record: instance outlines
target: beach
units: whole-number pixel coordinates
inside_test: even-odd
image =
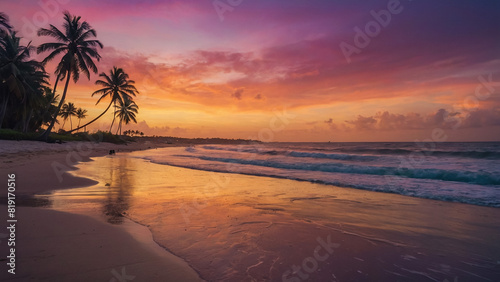
[[[188,147],[117,153],[113,156],[104,155],[106,148],[102,148],[93,160],[76,164],[77,169],[63,176],[65,185],[55,183],[47,163],[58,159],[62,162],[68,153],[20,157],[11,163],[3,164],[2,173],[18,168],[18,186],[32,187],[28,194],[38,194],[26,204],[45,207],[19,207],[19,220],[33,224],[26,229],[19,229],[19,264],[28,265],[26,276],[50,277],[56,281],[95,279],[108,281],[122,271],[140,281],[178,281],[178,276],[192,282],[199,278],[209,281],[391,281],[494,281],[500,272],[499,256],[500,211],[496,208],[410,197],[391,193],[382,193],[288,179],[201,170],[155,163],[143,156],[160,155],[166,150],[193,150]],[[32,169],[40,171],[39,178],[23,177]],[[63,272],[54,266],[61,261],[68,263]],[[51,183],[54,190],[40,187],[39,183]],[[162,257],[166,254],[176,254],[176,259]],[[21,240],[31,242],[22,249]],[[170,263],[179,267],[161,267]]]
[[[6,186],[8,174],[16,174],[16,227],[15,231],[16,265],[15,274],[8,273],[7,258],[9,249],[6,243],[9,235],[4,227],[1,233],[2,270],[0,274],[0,281],[128,281],[123,279],[136,279],[136,281],[200,281],[199,275],[183,260],[167,252],[154,243],[147,228],[131,222],[120,226],[109,224],[97,217],[83,216],[68,212],[59,212],[46,208],[44,202],[33,200],[32,195],[46,193],[55,189],[63,189],[93,185],[96,181],[82,177],[75,177],[68,173],[80,161],[91,161],[91,157],[107,155],[112,148],[118,152],[147,149],[153,147],[166,145],[152,142],[122,145],[107,143],[73,142],[61,144],[52,144],[28,141],[7,141],[0,141],[1,161],[0,168],[2,181]],[[5,227],[7,216],[7,191],[1,197],[4,210],[1,214],[0,219]]]

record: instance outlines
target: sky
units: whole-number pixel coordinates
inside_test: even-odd
[[[464,141],[500,141],[500,1],[492,0],[400,0],[271,0],[187,0],[181,1],[137,0],[86,1],[68,0],[0,0],[0,10],[6,13],[26,44],[30,41],[35,45],[53,41],[48,37],[37,37],[35,31],[50,24],[61,27],[65,10],[80,16],[97,31],[97,38],[105,46],[99,52],[103,58],[97,64],[99,71],[108,73],[113,66],[121,67],[133,79],[140,94],[134,99],[139,106],[138,123],[123,128],[143,131],[149,135],[192,137],[250,138],[263,141],[352,142],[387,141],[421,142]],[[93,74],[89,80],[83,75],[77,83],[70,83],[67,100],[89,111],[87,121],[98,115],[106,108],[109,101],[104,100],[96,106],[97,97],[90,95],[99,88],[94,84],[99,75]],[[112,119],[111,111],[87,129],[109,129]],[[54,73],[55,63],[48,63],[45,70]],[[37,54],[36,58],[42,60],[47,54]]]

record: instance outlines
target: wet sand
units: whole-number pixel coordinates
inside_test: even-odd
[[[97,181],[84,177],[75,177],[68,173],[80,162],[92,162],[90,157],[106,155],[110,149],[116,150],[119,154],[125,151],[141,150],[164,145],[150,142],[125,145],[118,145],[107,143],[71,142],[64,144],[51,144],[28,141],[1,141],[0,142],[0,180],[4,187],[5,194],[0,196],[0,206],[3,210],[0,214],[1,228],[0,235],[0,250],[1,258],[0,281],[167,281],[200,281],[199,275],[183,260],[160,248],[152,239],[150,231],[145,227],[126,220],[120,225],[113,225],[106,222],[100,217],[94,217],[72,213],[71,208],[64,213],[47,208],[48,201],[32,199],[33,194],[45,194],[52,190],[95,185]],[[7,225],[7,174],[16,174],[16,237],[16,264],[15,275],[8,273],[8,269],[6,256],[9,255]]]
[[[201,171],[155,164],[134,157],[141,153],[135,152],[128,155],[110,156],[95,159],[93,163],[81,163],[72,174],[97,180],[97,184],[86,188],[61,190],[38,198],[43,201],[48,201],[53,209],[106,218],[107,222],[120,223],[129,218],[147,227],[152,231],[155,241],[173,253],[186,260],[205,280],[213,281],[337,281],[496,281],[500,275],[500,209],[407,197],[289,180]]]

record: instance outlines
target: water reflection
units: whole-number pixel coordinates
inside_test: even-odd
[[[105,183],[106,196],[102,207],[102,211],[107,217],[107,222],[114,224],[119,224],[123,222],[123,217],[127,212],[131,205],[132,198],[135,188],[135,164],[127,158],[117,157],[108,157],[101,168],[104,173],[108,172],[108,177],[99,180]]]

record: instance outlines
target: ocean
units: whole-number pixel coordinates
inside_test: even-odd
[[[166,148],[143,152],[135,156],[155,163],[208,171],[236,173],[250,175],[283,178],[372,191],[399,194],[407,196],[493,207],[500,207],[500,142],[485,142],[483,143],[309,143],[257,143],[241,145],[198,145],[185,148],[180,147]]]

